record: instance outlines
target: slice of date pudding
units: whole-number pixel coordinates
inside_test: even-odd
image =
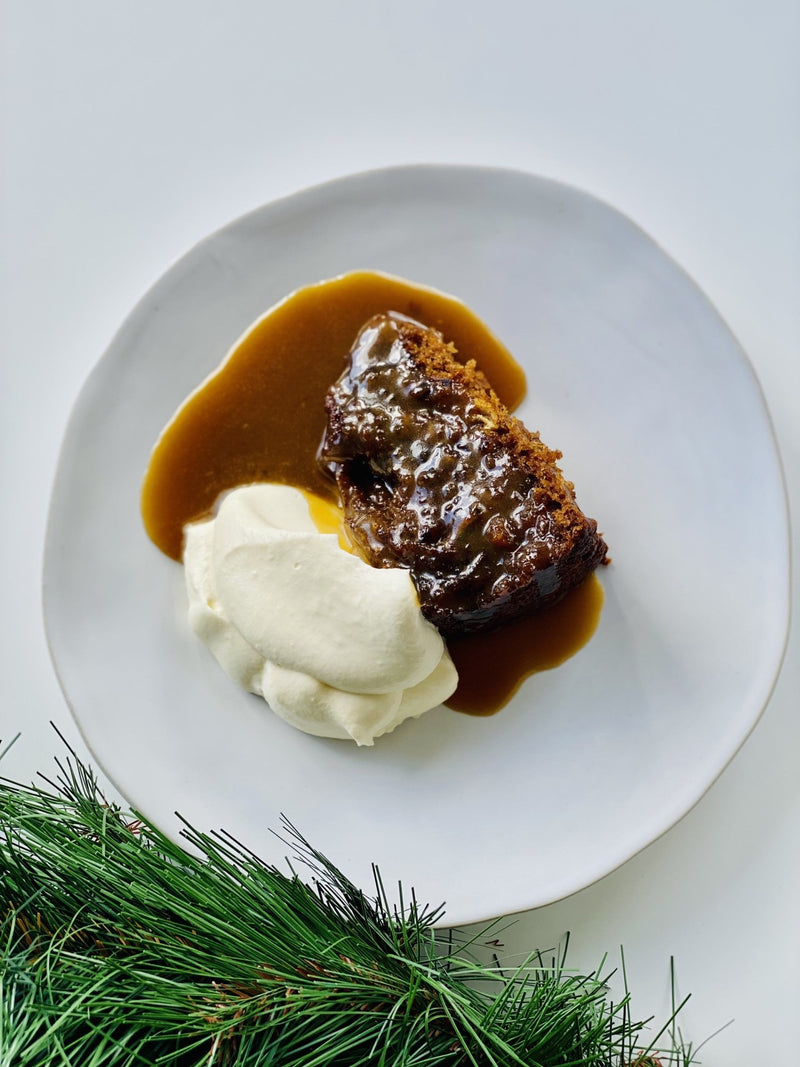
[[[319,464],[335,479],[342,501],[346,524],[356,548],[373,566],[409,568],[424,615],[446,635],[493,627],[555,602],[605,560],[607,549],[594,521],[585,517],[574,500],[573,487],[555,465],[561,454],[548,448],[504,407],[474,362],[460,363],[438,332],[395,313],[372,317],[361,330],[350,353],[350,366],[328,392],[326,403],[328,421],[319,452]]]

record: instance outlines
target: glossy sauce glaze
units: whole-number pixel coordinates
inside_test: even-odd
[[[184,402],[157,442],[146,473],[140,502],[147,535],[172,559],[181,559],[184,525],[210,515],[220,494],[238,485],[267,480],[293,485],[324,498],[335,499],[335,487],[317,464],[317,452],[326,425],[325,396],[345,368],[353,341],[364,323],[374,315],[391,310],[438,329],[464,358],[474,358],[507,408],[516,408],[525,393],[525,373],[476,315],[456,299],[386,275],[360,271],[299,290],[268,312],[236,343],[221,367]],[[546,612],[487,634],[469,635],[450,644],[462,682],[447,705],[472,714],[490,715],[504,705],[529,673],[561,663],[586,643],[598,621],[603,591],[594,577]]]
[[[356,339],[346,371],[327,393],[328,425],[319,451],[320,461],[337,483],[347,526],[360,554],[373,566],[409,569],[425,616],[446,636],[479,631],[525,616],[561,598],[603,560],[607,550],[594,521],[584,516],[557,464],[560,454],[551,450],[500,404],[486,377],[473,367],[462,365],[440,333],[393,313],[370,318]]]

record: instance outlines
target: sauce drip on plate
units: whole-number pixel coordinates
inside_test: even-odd
[[[487,633],[470,634],[448,639],[448,648],[459,675],[458,688],[446,703],[451,709],[479,716],[491,715],[508,703],[526,677],[535,672],[556,667],[572,656],[590,639],[598,624],[603,602],[603,586],[593,572],[588,578],[551,607]]]

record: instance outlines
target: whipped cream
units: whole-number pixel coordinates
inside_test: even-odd
[[[291,725],[317,736],[352,739],[360,745],[372,745],[375,738],[392,730],[406,718],[417,717],[449,697],[456,687],[457,673],[438,630],[423,618],[409,572],[401,569],[376,569],[342,548],[335,533],[320,533],[312,519],[305,494],[286,485],[260,484],[236,488],[222,499],[214,518],[185,527],[184,561],[190,624],[234,682],[263,697],[273,710]]]

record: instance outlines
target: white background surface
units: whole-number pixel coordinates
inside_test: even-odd
[[[262,202],[328,178],[380,165],[430,161],[494,164],[525,169],[582,186],[628,213],[689,271],[728,321],[756,368],[773,416],[795,514],[800,482],[800,67],[800,6],[795,2],[546,3],[352,3],[56,2],[5,0],[0,28],[2,227],[0,238],[2,333],[3,600],[0,683],[0,736],[24,733],[2,770],[26,780],[58,751],[50,719],[82,750],[49,663],[40,613],[40,566],[48,497],[63,428],[84,378],[133,304],[172,261],[207,232]],[[523,916],[501,936],[504,959],[572,933],[572,963],[589,967],[624,943],[635,1012],[662,1013],[667,1005],[669,956],[676,958],[679,993],[693,992],[681,1026],[697,1042],[733,1018],[734,1022],[699,1054],[711,1067],[748,1067],[785,1056],[796,1045],[800,874],[800,685],[796,636],[792,635],[781,679],[760,724],[728,770],[680,825],[606,880],[561,903]]]

